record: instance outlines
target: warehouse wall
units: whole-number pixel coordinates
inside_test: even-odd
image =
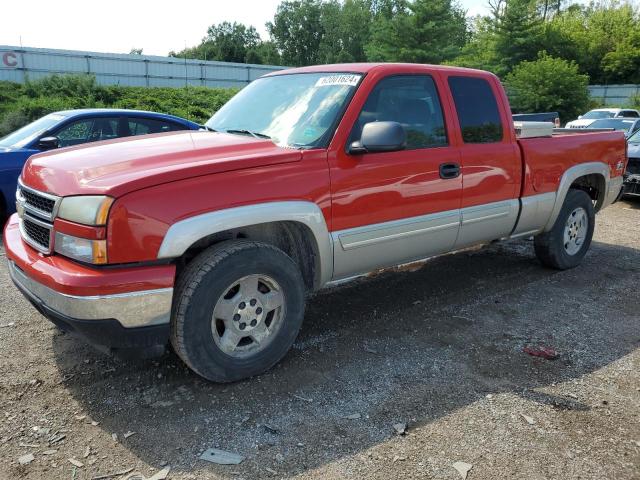
[[[172,57],[103,53],[20,47],[0,45],[0,79],[21,83],[27,78],[36,79],[53,74],[79,74],[86,73],[95,75],[98,83],[108,85],[167,87],[201,86],[216,87],[240,87],[265,74],[284,67],[275,66],[181,59]]]
[[[602,100],[603,105],[630,106],[631,102],[631,97],[635,95],[640,95],[640,85],[628,84],[624,84],[622,85],[594,85],[587,87],[589,88],[590,96],[595,99]]]

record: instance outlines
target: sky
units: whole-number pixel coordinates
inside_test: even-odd
[[[0,5],[0,45],[39,47],[114,53],[128,53],[133,48],[143,48],[143,53],[150,55],[166,55],[171,51],[198,44],[205,35],[209,25],[226,21],[233,21],[255,26],[263,38],[269,38],[264,24],[272,19],[280,0],[184,0],[178,3],[161,0],[110,0],[106,2],[95,2],[88,0],[62,0],[52,5],[51,1],[37,0],[3,0]],[[463,6],[470,15],[486,13],[486,0],[461,0]]]

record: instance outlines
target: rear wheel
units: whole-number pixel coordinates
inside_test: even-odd
[[[190,263],[180,277],[176,290],[171,329],[171,339],[174,349],[190,368],[203,377],[216,382],[229,382],[256,375],[270,368],[284,356],[295,340],[304,316],[304,283],[297,265],[282,251],[268,244],[246,241],[222,243],[203,252]]]
[[[592,199],[582,190],[570,189],[557,219],[551,230],[535,237],[534,241],[535,251],[539,260],[546,266],[562,270],[575,267],[582,261],[591,244],[595,222],[595,214]]]

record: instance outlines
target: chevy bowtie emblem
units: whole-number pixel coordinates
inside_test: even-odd
[[[620,160],[617,164],[616,167],[618,171],[619,171],[623,170],[624,166],[624,161]]]

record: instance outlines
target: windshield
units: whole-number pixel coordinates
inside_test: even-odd
[[[311,74],[292,74],[261,78],[248,85],[219,110],[205,125],[217,131],[257,136],[269,136],[277,145],[304,148],[320,146],[332,128],[361,78],[361,75],[345,73],[315,73]]]
[[[30,142],[65,118],[64,116],[57,114],[50,114],[31,123],[0,139],[0,146],[5,147],[22,148],[28,145]]]
[[[582,116],[582,119],[601,119],[610,118],[614,116],[614,112],[609,111],[593,110],[588,112]]]
[[[610,119],[605,119],[601,120],[594,121],[590,126],[590,128],[612,128],[616,130],[623,131],[627,131],[634,125],[634,120]]]

